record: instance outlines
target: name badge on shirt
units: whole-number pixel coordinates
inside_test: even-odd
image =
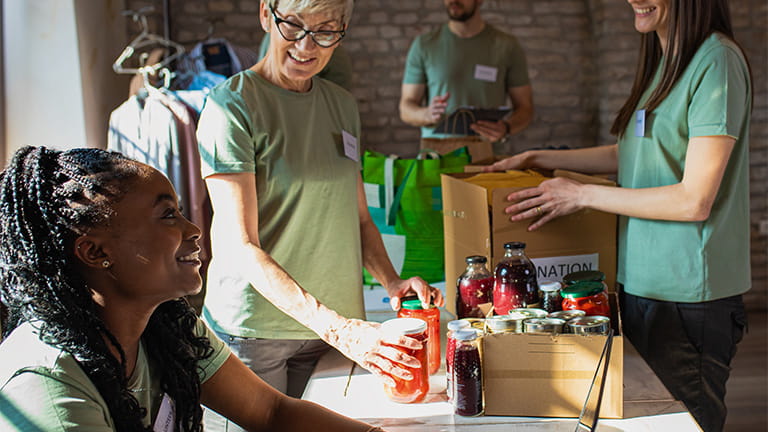
[[[475,68],[474,78],[478,80],[490,82],[496,82],[498,73],[498,68],[494,67],[477,64]]]
[[[635,137],[645,137],[645,129],[646,111],[643,109],[636,111],[635,130]]]
[[[359,157],[358,142],[356,137],[344,130],[342,130],[342,136],[345,156],[354,161],[359,162]]]
[[[174,432],[175,416],[175,409],[173,401],[166,392],[163,397],[153,428],[153,432]]]

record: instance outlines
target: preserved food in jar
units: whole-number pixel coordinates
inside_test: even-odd
[[[416,318],[424,320],[428,326],[428,369],[430,376],[439,370],[441,360],[440,337],[440,311],[436,306],[432,305],[427,309],[423,309],[420,300],[411,298],[402,300],[401,307],[397,313],[398,318]]]
[[[467,264],[467,268],[457,281],[456,312],[459,319],[468,317],[483,318],[484,316],[478,305],[493,302],[493,291],[494,279],[493,275],[486,267],[487,259],[483,256],[470,256],[465,259]]]
[[[396,318],[383,322],[381,330],[385,335],[394,336],[406,335],[421,342],[421,347],[417,349],[410,349],[398,346],[386,344],[410,356],[414,357],[420,362],[420,366],[414,368],[401,366],[411,373],[413,378],[408,381],[395,376],[389,376],[395,382],[395,386],[384,385],[385,392],[390,399],[399,403],[417,403],[423,401],[429,390],[429,383],[427,349],[427,323],[421,319],[411,318]]]
[[[452,399],[455,413],[462,416],[476,416],[482,414],[483,410],[482,369],[476,330],[459,330],[452,335],[456,341],[453,363],[453,395]]]
[[[509,242],[504,245],[505,255],[497,265],[495,269],[495,281],[493,293],[493,301],[495,313],[499,315],[507,314],[510,310],[523,307],[539,307],[539,287],[537,281],[535,267],[529,258],[525,255],[524,251],[526,244],[522,242]]]
[[[454,320],[447,323],[447,329],[446,364],[446,382],[447,384],[446,391],[449,401],[452,397],[452,373],[453,357],[456,345],[456,341],[453,337],[453,333],[460,330],[471,329],[471,323],[466,320]]]
[[[547,282],[542,282],[539,286],[540,291],[541,307],[543,309],[550,313],[562,310],[562,299],[560,292],[562,286],[559,282],[553,281],[549,281]]]
[[[589,281],[575,283],[562,289],[561,294],[563,298],[562,306],[564,310],[571,310],[575,309],[584,311],[587,316],[600,315],[610,317],[610,308],[608,296],[604,289],[604,285],[601,282]]]

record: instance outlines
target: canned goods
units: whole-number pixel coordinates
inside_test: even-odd
[[[562,333],[565,324],[565,320],[557,318],[529,318],[524,321],[525,331],[527,333]]]
[[[607,334],[610,327],[610,318],[603,316],[585,316],[583,317],[575,318],[567,322],[567,327],[570,329],[571,333],[580,334]]]
[[[506,333],[515,332],[522,333],[522,328],[517,332],[519,324],[526,317],[520,316],[516,318],[509,315],[495,315],[485,320],[485,323],[488,329],[491,333]]]
[[[535,308],[515,308],[517,309],[510,310],[508,314],[518,313],[522,314],[530,318],[546,318],[548,314],[547,310]]]
[[[471,328],[482,331],[483,331],[484,333],[486,324],[485,322],[486,320],[482,318],[462,318],[461,321],[466,321],[470,323]]]
[[[585,312],[581,310],[577,310],[568,310],[553,312],[548,315],[548,318],[558,318],[567,321],[572,320],[570,319],[586,316]]]

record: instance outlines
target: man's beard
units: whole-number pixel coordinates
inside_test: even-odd
[[[450,10],[450,5],[457,4],[460,8],[462,4],[456,3],[450,3],[447,8],[446,8],[450,19],[454,21],[462,22],[466,22],[468,20],[473,17],[476,12],[477,8],[477,3],[474,3],[472,9],[464,12],[457,15],[452,14]]]

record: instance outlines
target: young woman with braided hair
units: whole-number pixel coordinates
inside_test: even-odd
[[[29,146],[18,151],[9,165],[0,175],[0,295],[10,314],[3,326],[5,339],[0,346],[0,431],[202,431],[202,402],[249,430],[297,430],[369,431],[377,428],[337,415],[314,404],[288,397],[268,386],[236,358],[201,322],[182,297],[197,292],[201,286],[198,257],[200,230],[181,215],[174,190],[168,180],[156,170],[112,152],[94,149],[77,149],[64,152]]]

